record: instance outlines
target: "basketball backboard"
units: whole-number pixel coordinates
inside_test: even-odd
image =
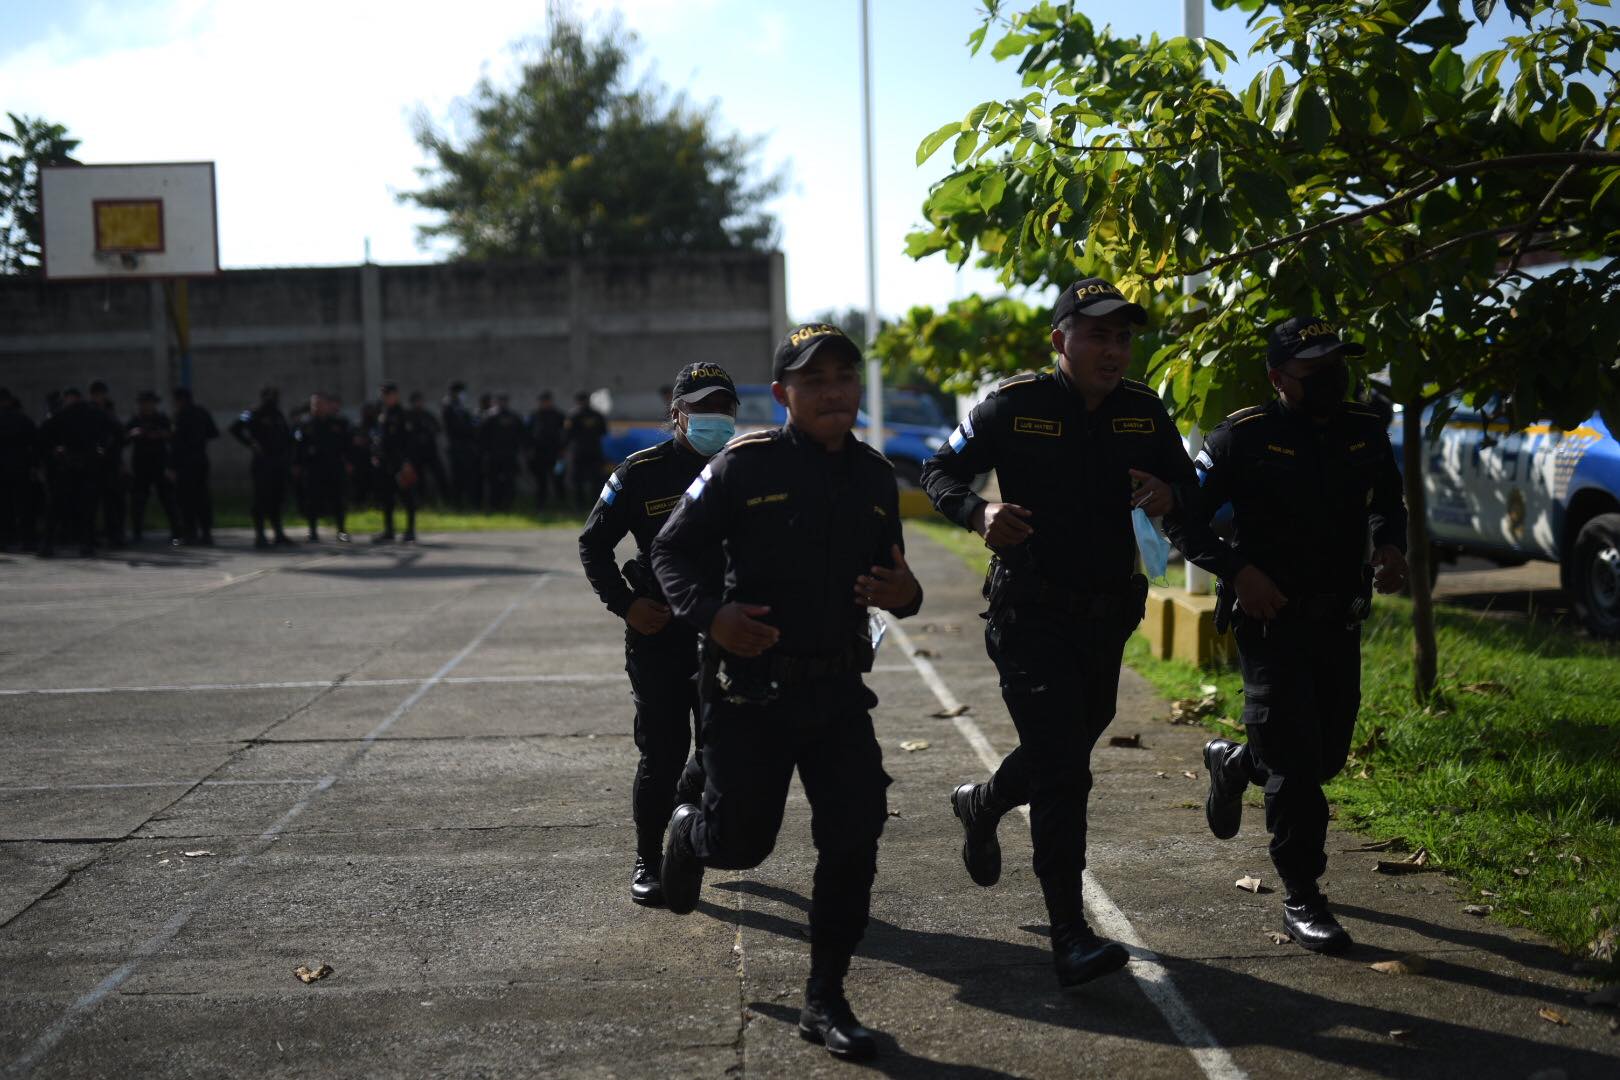
[[[214,164],[210,162],[47,166],[40,171],[44,277],[54,280],[98,278],[170,278],[217,274],[219,269]]]

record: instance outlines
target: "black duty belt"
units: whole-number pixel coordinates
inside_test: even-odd
[[[1134,591],[1082,591],[1063,586],[1035,573],[1026,570],[1012,572],[1006,594],[1006,601],[1012,605],[1031,604],[1062,612],[1080,619],[1105,620],[1121,617],[1133,611],[1140,611],[1143,598]]]
[[[836,675],[854,673],[859,670],[853,651],[840,654],[815,656],[798,656],[770,654],[766,656],[768,676],[772,681],[783,684],[804,682]]]

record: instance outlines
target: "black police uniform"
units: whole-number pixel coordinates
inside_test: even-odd
[[[881,454],[848,435],[842,452],[829,452],[791,426],[739,436],[708,463],[652,545],[653,567],[675,614],[695,629],[706,630],[722,605],[734,601],[771,607],[760,619],[781,631],[777,644],[758,658],[742,659],[705,645],[702,761],[707,779],[700,811],[685,817],[687,850],[705,866],[742,870],[762,863],[774,845],[795,765],[812,807],[812,836],[818,855],[811,901],[812,979],[839,986],[867,922],[878,840],[886,821],[886,775],[869,710],[878,702],[860,678],[873,661],[867,611],[851,602],[856,579],[875,565],[892,566],[892,547],[903,543],[893,467]],[[714,577],[708,563],[716,549],[725,554],[724,580]],[[921,589],[914,601],[894,614],[903,618],[919,610]],[[669,892],[669,848],[665,850],[665,890]]]
[[[94,551],[96,511],[100,501],[109,447],[116,446],[119,433],[112,430],[115,423],[105,410],[85,399],[62,407],[43,422],[38,429],[38,444],[46,463],[49,494],[47,533],[44,552],[49,554],[64,536],[78,541],[82,553],[88,554]]]
[[[1125,379],[1092,411],[1060,367],[1004,380],[923,467],[922,482],[938,510],[967,529],[984,500],[969,486],[975,476],[995,468],[1003,501],[1031,510],[1032,535],[1021,544],[995,551],[986,585],[986,648],[1000,675],[1001,693],[1021,739],[987,785],[959,788],[952,802],[969,831],[963,857],[979,884],[993,884],[1001,869],[993,832],[998,817],[1026,801],[1030,806],[1035,865],[1053,922],[1055,950],[1060,926],[1086,933],[1080,894],[1086,849],[1086,803],[1092,784],[1090,751],[1114,716],[1123,646],[1143,616],[1148,582],[1135,571],[1137,553],[1130,508],[1133,467],[1169,483],[1181,502],[1197,493],[1193,467],[1159,396],[1143,383]],[[974,859],[973,845],[987,845],[989,858]],[[1124,952],[1115,952],[1102,969],[1124,960]]]
[[[674,617],[657,634],[643,635],[626,625],[626,665],[635,706],[634,741],[640,755],[632,790],[632,808],[637,834],[637,855],[656,878],[665,827],[677,800],[677,783],[681,784],[680,802],[695,802],[701,793],[702,779],[699,769],[686,770],[697,708],[698,630]],[[590,583],[610,612],[623,619],[637,597],[667,604],[651,569],[650,548],[654,539],[708,459],[673,438],[629,457],[607,480],[578,540],[581,560]],[[638,554],[620,570],[613,550],[628,532],[634,537]],[[718,547],[708,552],[705,571],[717,583],[723,570]]]
[[[108,422],[102,453],[102,469],[98,479],[97,514],[101,520],[101,530],[109,546],[120,546],[125,540],[126,514],[123,461],[123,452],[126,441],[124,424],[119,421],[114,403],[106,397],[98,403],[93,397],[90,402],[103,412]]]
[[[409,458],[417,472],[419,485],[418,504],[425,503],[429,497],[428,493],[431,482],[432,497],[441,503],[449,502],[451,497],[450,486],[438,448],[438,437],[441,432],[440,422],[427,408],[420,406],[408,408],[413,436]]]
[[[192,401],[177,407],[174,419],[174,433],[170,448],[170,457],[176,476],[176,495],[180,532],[183,541],[211,544],[213,520],[207,442],[220,436],[212,414]]]
[[[604,462],[602,442],[607,430],[607,423],[602,414],[589,405],[578,405],[565,419],[564,435],[568,453],[568,469],[575,505],[581,507],[587,505],[590,492],[600,480]]]
[[[339,414],[323,416],[309,415],[295,429],[295,463],[300,471],[310,541],[318,539],[318,519],[324,515],[332,518],[340,539],[347,538],[346,525],[345,484],[353,434],[350,422]]]
[[[0,404],[0,546],[9,547],[15,545],[30,549],[36,542],[36,511],[33,487],[33,476],[37,460],[37,427],[21,408],[13,404]]]
[[[478,429],[481,453],[484,464],[490,510],[502,512],[509,511],[514,501],[520,456],[525,436],[522,418],[505,406],[499,406],[484,418]]]
[[[232,435],[252,451],[251,476],[253,490],[251,513],[257,544],[266,543],[265,528],[267,524],[273,529],[275,542],[279,544],[292,543],[285,533],[282,518],[291,464],[293,445],[290,425],[277,405],[272,403],[262,403],[255,408],[243,411],[229,428]]]
[[[553,491],[561,499],[564,494],[563,482],[557,475],[557,466],[563,445],[564,415],[554,407],[541,407],[532,412],[526,420],[527,437],[530,449],[530,469],[535,479],[537,511],[544,511]]]
[[[402,475],[415,437],[414,428],[409,415],[403,407],[397,404],[381,410],[372,433],[373,458],[379,472],[376,480],[381,500],[385,528],[378,539],[389,540],[395,538],[394,513],[396,502],[402,504],[406,515],[405,542],[414,541],[417,504],[415,478]]]
[[[454,502],[459,508],[475,510],[481,507],[482,482],[479,465],[478,438],[478,422],[470,410],[455,396],[446,396],[442,406],[441,417],[447,443],[451,480],[454,490]]]
[[[179,538],[179,521],[173,486],[169,480],[170,461],[169,444],[173,435],[173,425],[165,414],[156,411],[145,417],[138,412],[126,424],[127,439],[131,447],[131,479],[130,502],[131,536],[136,541],[141,541],[144,532],[146,503],[151,493],[155,491],[169,527],[171,541]]]
[[[1384,424],[1375,410],[1356,403],[1342,402],[1322,424],[1278,401],[1236,412],[1209,434],[1197,460],[1206,515],[1230,501],[1234,512],[1234,546],[1183,546],[1188,558],[1221,577],[1223,608],[1232,594],[1231,579],[1248,563],[1266,573],[1288,600],[1270,624],[1237,610],[1231,617],[1244,678],[1247,744],[1208,762],[1213,781],[1225,781],[1223,795],[1239,798],[1245,781],[1263,786],[1272,860],[1291,897],[1312,898],[1326,865],[1325,842],[1329,809],[1321,786],[1345,765],[1360,701],[1360,624],[1371,602],[1369,544],[1406,550],[1406,519],[1399,474]]]

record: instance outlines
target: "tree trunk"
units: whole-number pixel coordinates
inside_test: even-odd
[[[1403,485],[1408,518],[1408,547],[1409,585],[1413,607],[1414,659],[1414,695],[1419,705],[1427,705],[1434,692],[1437,675],[1437,650],[1430,579],[1430,562],[1433,557],[1426,518],[1425,461],[1423,402],[1420,396],[1403,405]]]

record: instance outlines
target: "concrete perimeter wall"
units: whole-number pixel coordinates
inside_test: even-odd
[[[508,392],[515,410],[527,414],[540,390],[551,389],[566,410],[575,391],[609,391],[614,419],[653,419],[661,410],[657,391],[686,363],[704,359],[725,365],[739,382],[769,381],[770,355],[786,328],[783,256],[774,252],[625,259],[244,270],[190,280],[191,382],[197,401],[214,412],[221,428],[267,384],[280,387],[285,410],[316,389],[340,394],[351,418],[385,379],[424,393],[436,404],[453,378],[467,382],[470,393]],[[180,360],[159,281],[61,282],[0,278],[0,381],[37,421],[49,392],[102,379],[109,384],[121,416],[132,411],[136,391],[151,388],[163,395],[181,379]],[[214,453],[216,483],[227,491],[245,484],[246,452],[223,441]]]

